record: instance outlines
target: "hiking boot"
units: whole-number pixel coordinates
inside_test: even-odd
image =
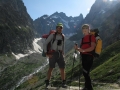
[[[45,80],[46,88],[49,86],[49,80]]]
[[[62,83],[62,88],[67,88],[66,81],[67,80],[63,80]]]

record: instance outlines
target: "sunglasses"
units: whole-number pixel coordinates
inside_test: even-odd
[[[58,28],[61,29],[63,28],[59,26],[55,27],[58,29]]]

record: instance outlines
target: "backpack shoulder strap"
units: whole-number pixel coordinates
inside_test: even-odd
[[[91,43],[92,35],[89,35],[89,44],[91,47]]]
[[[80,47],[82,47],[83,41],[83,37],[81,41]]]
[[[82,39],[80,47],[84,44],[88,44],[91,45],[91,41],[92,37],[91,39],[92,35],[89,35],[89,42],[83,42],[83,37]]]
[[[53,44],[56,38],[57,33],[53,34],[54,36],[53,37],[53,41],[52,42]],[[60,34],[62,35],[62,39],[64,42],[64,36],[65,38],[64,34]]]
[[[91,45],[91,43],[92,35],[89,35],[89,41]]]
[[[53,36],[53,40],[52,42],[53,44],[56,38],[57,33],[54,33]]]
[[[65,35],[63,33],[62,36],[63,42],[64,40]]]

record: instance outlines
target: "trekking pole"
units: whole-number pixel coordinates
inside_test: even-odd
[[[79,90],[80,90],[80,62],[79,64]]]
[[[80,65],[81,61],[78,65],[79,65],[79,90],[80,90]],[[77,42],[76,45],[77,47]],[[77,53],[76,51],[75,53]]]
[[[79,90],[80,90],[80,65],[81,61],[78,65],[79,65]],[[76,43],[75,45],[77,46],[79,44]],[[76,50],[75,53],[77,53]],[[80,53],[79,52],[79,54],[80,54]]]
[[[81,59],[81,55],[79,53],[80,57],[79,66],[79,90],[80,90],[80,70],[81,66],[80,68]]]
[[[74,53],[73,62],[72,69],[70,82],[70,86],[71,86],[72,79],[73,75],[72,76],[73,72],[74,64],[76,57],[75,58],[76,51],[75,49]],[[75,45],[77,45],[76,42]],[[69,86],[69,90],[70,90],[70,88]]]

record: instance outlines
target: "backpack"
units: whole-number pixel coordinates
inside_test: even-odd
[[[56,34],[56,30],[50,30],[49,34],[46,34],[42,35],[42,39],[43,38],[47,39],[50,35],[50,34],[54,34],[53,38],[47,45],[47,54],[51,54],[52,53],[51,48],[51,46],[54,42],[56,38],[57,32]],[[45,57],[46,57],[46,52],[45,54],[44,50],[43,48],[42,56]],[[63,42],[64,40],[64,35],[62,34],[61,33],[62,37]]]
[[[83,37],[82,39],[82,43],[80,44],[85,44],[84,43],[86,44],[87,43],[91,45],[91,36],[94,35],[96,39],[96,46],[94,50],[90,52],[88,53],[90,53],[95,57],[99,57],[100,53],[101,55],[102,49],[102,40],[99,35],[98,32],[99,34],[99,30],[97,29],[93,29],[93,31],[92,29],[90,33],[91,35],[89,37],[89,42],[85,42],[83,43]]]

